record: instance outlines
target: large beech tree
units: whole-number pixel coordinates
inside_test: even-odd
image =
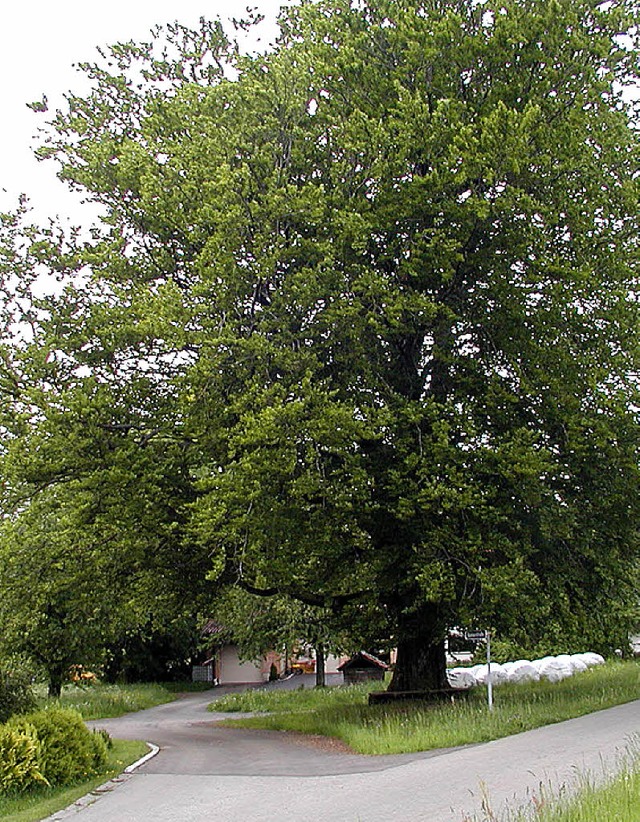
[[[491,624],[505,633],[584,637],[603,646],[625,628],[624,609],[637,595],[637,366],[638,135],[628,88],[637,82],[636,3],[586,0],[360,0],[323,0],[294,6],[281,14],[279,39],[266,54],[242,55],[216,22],[193,33],[174,25],[148,44],[113,46],[100,64],[84,66],[95,87],[89,97],[68,96],[68,108],[53,116],[41,154],[58,160],[61,176],[104,207],[104,218],[91,241],[39,245],[41,264],[83,275],[43,306],[36,339],[50,370],[64,369],[65,391],[42,403],[42,421],[58,417],[84,434],[94,398],[109,388],[122,422],[101,405],[97,429],[129,443],[169,442],[183,452],[191,481],[178,509],[179,555],[207,557],[207,578],[263,595],[281,594],[340,612],[376,607],[392,627],[399,651],[392,689],[432,688],[446,684],[443,638],[449,624]],[[42,459],[48,446],[40,440],[32,460]]]

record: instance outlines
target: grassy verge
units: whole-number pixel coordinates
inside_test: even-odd
[[[481,688],[474,689],[467,699],[452,705],[427,705],[418,702],[368,707],[366,689],[358,687],[331,688],[318,691],[264,692],[256,690],[223,698],[209,706],[212,711],[269,711],[269,715],[228,721],[224,724],[239,724],[245,727],[292,731],[338,738],[354,750],[366,754],[385,754],[411,752],[483,742],[579,716],[640,698],[640,665],[636,662],[613,662],[587,671],[555,684],[544,681],[520,685],[502,685],[494,690],[495,706],[493,713],[487,710],[485,691]]]
[[[111,685],[99,683],[93,685],[83,686],[69,685],[64,687],[59,701],[45,698],[44,691],[40,695],[39,702],[42,708],[52,704],[77,710],[85,720],[99,719],[120,716],[127,713],[145,709],[174,700],[180,692],[204,689],[200,683],[150,683],[126,685]]]
[[[598,780],[584,775],[578,778],[577,793],[562,791],[558,794],[543,791],[526,806],[498,817],[487,807],[481,820],[475,819],[475,822],[554,822],[636,822],[640,819],[640,753],[634,745],[626,758],[621,761],[621,769],[617,775]]]
[[[84,781],[75,785],[56,788],[40,788],[15,797],[0,797],[0,818],[5,822],[36,822],[71,804],[79,798],[120,773],[130,764],[145,754],[148,749],[144,742],[135,741],[113,740],[113,747],[109,752],[107,770],[101,775]]]
[[[573,800],[542,801],[535,812],[536,822],[595,822],[637,822],[640,818],[640,766],[633,770],[627,770],[607,786],[599,788],[589,783],[584,784],[578,796]],[[521,815],[513,822],[525,822],[526,817]]]
[[[593,822],[597,820],[601,822],[637,822],[640,818],[640,765],[634,770],[627,770],[610,784],[600,789],[590,784],[585,785],[576,799],[572,802],[567,801],[557,804],[551,802],[548,806],[542,805],[535,818],[542,822]],[[524,816],[519,818],[524,822]]]

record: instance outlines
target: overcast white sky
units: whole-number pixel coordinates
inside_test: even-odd
[[[20,193],[27,193],[39,218],[70,215],[74,223],[83,222],[77,198],[67,194],[65,187],[56,180],[54,163],[36,162],[32,154],[33,137],[44,116],[33,113],[26,104],[47,95],[51,109],[62,102],[61,95],[68,90],[80,88],[80,76],[72,66],[73,62],[92,61],[96,56],[96,46],[131,40],[147,40],[152,26],[177,20],[187,25],[196,25],[200,17],[241,17],[247,5],[257,5],[261,12],[272,19],[281,4],[280,0],[164,0],[110,0],[106,3],[87,0],[5,0],[0,11],[0,108],[2,125],[0,129],[0,210],[14,209]],[[270,32],[267,28],[264,39],[269,40]]]

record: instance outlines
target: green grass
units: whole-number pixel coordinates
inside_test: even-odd
[[[38,700],[41,707],[53,705],[77,710],[85,720],[100,719],[120,716],[127,713],[145,709],[174,700],[180,692],[198,690],[203,690],[202,683],[151,683],[124,685],[119,684],[113,685],[98,683],[93,685],[80,686],[70,685],[64,687],[60,699],[49,699],[41,692]]]
[[[373,690],[381,690],[381,682],[364,684],[321,688],[299,688],[295,690],[273,690],[253,689],[222,697],[209,705],[208,710],[215,712],[291,712],[305,712],[321,710],[328,710],[363,704],[367,702],[368,693]]]
[[[603,788],[599,788],[591,783],[584,784],[578,796],[573,801],[565,800],[542,802],[536,810],[534,819],[540,822],[601,822],[640,822],[640,765],[636,764],[635,769],[628,768],[612,782]],[[521,816],[523,822],[525,817]]]
[[[149,750],[144,742],[135,741],[113,740],[113,747],[109,752],[107,769],[103,774],[70,786],[55,788],[40,788],[15,797],[0,797],[0,818],[5,822],[36,822],[69,805],[85,794],[90,792],[108,780],[121,773],[125,767],[138,759]]]
[[[269,715],[235,720],[226,720],[225,724],[237,724],[247,727],[290,731],[338,738],[355,751],[366,754],[386,754],[411,752],[483,742],[579,716],[640,698],[640,665],[635,662],[613,662],[592,669],[555,684],[544,681],[522,685],[502,685],[494,689],[495,706],[493,713],[487,710],[485,689],[478,688],[465,699],[453,705],[447,704],[428,705],[416,702],[371,707],[367,705],[367,689],[359,687],[343,687],[304,691],[261,692],[256,690],[223,698],[209,706],[212,711],[269,711]]]
[[[482,814],[464,822],[640,822],[640,751],[636,742],[631,744],[626,756],[620,760],[616,773],[595,779],[587,773],[579,775],[572,791],[564,787],[559,791],[546,790],[542,787],[539,794],[533,796],[526,806],[515,809],[508,809],[498,816],[491,808],[491,796],[485,797]]]

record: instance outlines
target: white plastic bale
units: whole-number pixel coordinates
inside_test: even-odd
[[[498,663],[491,663],[491,680],[492,684],[498,684],[506,682],[508,678],[506,673],[503,670],[503,666]],[[489,671],[487,664],[479,666],[474,675],[476,680],[477,684],[481,685],[486,684]]]
[[[540,676],[538,669],[528,660],[519,660],[514,662],[508,673],[508,682],[521,683],[539,680]]]
[[[572,669],[574,673],[579,673],[588,669],[588,665],[582,658],[582,654],[575,654],[570,656],[570,662]]]
[[[555,661],[555,656],[545,656],[545,657],[533,660],[532,660],[531,664],[541,673],[542,668],[546,666],[549,662]]]
[[[504,665],[497,663],[491,663],[491,680],[494,685],[498,685],[504,683],[508,681],[508,672],[504,670]]]
[[[599,654],[591,652],[572,654],[563,654],[556,656],[547,656],[532,661],[521,659],[503,664],[491,663],[491,675],[493,684],[498,684],[505,681],[520,683],[538,680],[544,678],[551,682],[558,682],[574,674],[585,670],[594,665],[604,664],[604,658]],[[451,687],[467,688],[486,684],[488,670],[486,664],[477,664],[469,668],[453,668],[448,670],[447,675]]]
[[[476,679],[470,669],[464,668],[455,668],[447,670],[447,676],[450,686],[456,688],[467,689],[473,687],[477,684]]]
[[[502,664],[502,669],[507,678],[509,674],[515,663],[513,662],[507,662]]]
[[[541,665],[539,670],[541,678],[547,679],[550,682],[555,683],[572,676],[572,670],[571,665],[556,658],[547,660]]]
[[[604,664],[605,660],[601,655],[594,652],[587,652],[581,655],[584,660],[590,667],[592,666]]]

